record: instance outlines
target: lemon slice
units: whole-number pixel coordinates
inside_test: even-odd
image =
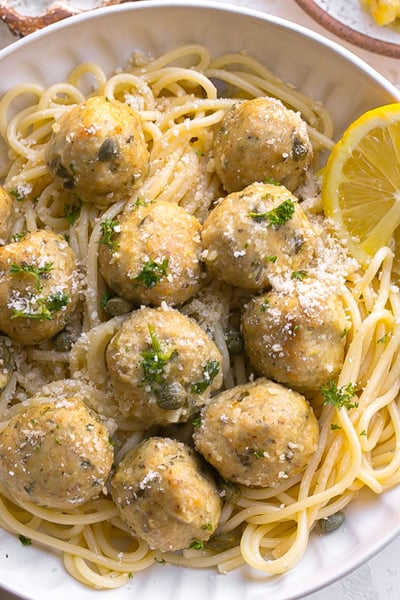
[[[400,224],[400,103],[384,106],[368,111],[351,124],[332,150],[323,173],[322,186],[322,202],[325,215],[333,220],[336,232],[352,255],[365,265],[380,247],[390,244],[394,237],[400,239],[400,230],[396,231]]]
[[[393,22],[400,14],[400,0],[365,0],[365,4],[369,5],[370,11],[374,19],[378,25],[382,26],[387,25]]]

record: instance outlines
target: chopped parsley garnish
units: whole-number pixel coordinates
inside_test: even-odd
[[[120,224],[118,220],[106,219],[100,225],[102,233],[98,243],[105,245],[110,248],[114,252],[119,246],[118,242],[112,239],[115,233],[120,233]]]
[[[254,452],[254,456],[259,459],[264,458],[265,455],[263,451],[257,451],[259,450],[255,451]]]
[[[57,312],[61,310],[67,306],[69,299],[69,295],[65,292],[58,292],[47,297],[46,302],[47,307],[52,313]]]
[[[277,257],[276,255],[272,255],[270,256],[266,256],[264,260],[265,260],[266,263],[275,263],[277,261]]]
[[[100,308],[102,308],[104,310],[106,306],[108,301],[113,297],[113,295],[107,291],[104,291],[100,299]]]
[[[21,241],[26,238],[27,232],[25,231],[23,232],[15,233],[12,237],[12,242],[17,242]]]
[[[201,550],[204,548],[204,542],[203,542],[200,540],[194,540],[190,545],[189,547],[190,549]]]
[[[42,289],[41,281],[40,279],[42,275],[50,272],[53,268],[53,263],[49,262],[45,263],[43,267],[37,266],[23,262],[22,264],[12,263],[10,270],[10,274],[28,274],[32,276],[35,280],[36,284],[36,290],[39,291]]]
[[[143,283],[147,288],[151,288],[155,286],[167,273],[168,266],[169,262],[167,258],[165,258],[160,262],[156,261],[152,259],[146,261],[143,265],[142,271],[134,279],[133,277],[133,281]]]
[[[352,400],[355,396],[355,387],[352,383],[339,387],[337,385],[332,379],[328,384],[324,385],[321,389],[324,401],[324,404],[330,404],[338,408],[345,408],[348,410],[358,407],[358,402],[352,402]]]
[[[269,226],[277,227],[284,224],[291,219],[294,213],[295,209],[295,204],[292,200],[288,199],[280,204],[275,208],[263,213],[255,212],[251,212],[246,215],[258,221],[266,221]]]
[[[14,301],[14,305],[11,303],[12,314],[11,319],[20,318],[26,318],[39,321],[52,320],[55,312],[59,311],[67,305],[69,298],[68,294],[64,292],[59,292],[46,297],[35,296],[21,297]]]
[[[139,196],[129,207],[131,210],[132,211],[136,210],[139,206],[146,206],[151,202],[144,200],[142,200]]]
[[[152,385],[156,384],[162,384],[165,380],[165,369],[169,361],[175,352],[173,348],[163,349],[156,335],[154,327],[152,324],[148,324],[148,328],[151,340],[151,346],[149,350],[140,353],[143,360],[141,365],[143,370],[143,382]]]
[[[9,190],[9,194],[13,197],[14,197],[16,201],[20,202],[25,200],[26,196],[24,192],[17,188],[14,188]]]
[[[200,394],[204,392],[212,383],[215,378],[219,372],[220,368],[217,360],[208,360],[204,366],[203,370],[203,374],[204,378],[200,381],[191,385],[190,393],[196,394]]]
[[[22,545],[27,546],[32,545],[32,540],[21,534],[18,537],[18,538]]]
[[[293,271],[291,274],[291,279],[301,281],[307,277],[308,275],[307,271],[303,270],[299,270],[301,271]]]
[[[81,207],[81,205],[75,206],[77,205],[64,204],[64,216],[68,224],[71,226],[74,224],[78,217],[80,213]]]
[[[282,184],[276,180],[272,177],[267,177],[265,181],[265,183],[277,186],[279,186]]]
[[[192,424],[194,429],[197,429],[201,427],[201,416],[199,415],[192,419]]]

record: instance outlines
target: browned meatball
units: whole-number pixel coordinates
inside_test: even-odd
[[[314,255],[316,233],[295,197],[283,186],[254,183],[240,192],[229,194],[212,210],[204,224],[202,234],[204,251],[203,256],[208,270],[214,275],[232,285],[251,290],[262,290],[269,285],[272,276],[294,271],[307,270]]]
[[[0,244],[6,244],[10,235],[12,225],[13,209],[13,202],[11,198],[4,188],[0,185]]]
[[[180,550],[189,547],[191,543],[208,540],[217,527],[221,510],[221,503],[215,483],[191,448],[178,441],[167,438],[155,437],[146,440],[127,453],[117,468],[112,480],[112,495],[122,518],[137,536],[145,540],[151,548],[158,549],[162,552]]]
[[[116,393],[116,399],[123,414],[136,418],[149,425],[156,424],[162,425],[177,422],[184,422],[200,407],[207,401],[211,393],[222,385],[222,358],[218,349],[202,328],[191,319],[174,309],[154,308],[143,308],[132,313],[109,343],[106,353],[106,359],[111,381]]]
[[[226,191],[231,192],[237,191],[254,182],[264,182],[270,179],[280,183],[293,192],[301,182],[312,161],[312,146],[308,136],[307,126],[298,113],[286,108],[280,100],[266,97],[261,97],[236,103],[228,110],[216,135],[214,142],[214,150],[216,170]]]
[[[113,448],[109,440],[109,433],[95,412],[89,408],[78,398],[72,396],[64,399],[32,405],[13,417],[0,435],[0,468],[1,478],[17,501],[30,502],[52,508],[67,509],[76,507],[99,496],[103,489],[110,473],[113,461]]]
[[[129,106],[116,100],[111,100],[101,96],[95,96],[65,113],[53,127],[53,132],[46,149],[46,162],[52,174],[64,181],[64,187],[73,191],[84,201],[101,205],[108,205],[129,195],[130,191],[141,182],[148,170],[149,156],[139,115]]]
[[[200,224],[195,217],[187,213],[185,209],[173,203],[161,201],[144,205],[139,202],[134,206],[129,206],[119,219],[110,223],[104,222],[99,254],[100,270],[106,282],[118,295],[127,300],[142,304],[158,306],[164,301],[171,305],[179,305],[189,299],[199,288],[202,273],[201,254]],[[112,234],[107,238],[103,232],[108,229]]]
[[[247,356],[257,373],[288,385],[299,390],[318,390],[321,386],[337,376],[343,364],[346,339],[346,334],[349,324],[340,298],[321,281],[317,281],[310,278],[292,286],[285,292],[273,290],[252,300],[248,305],[243,315],[242,328]]]
[[[63,329],[76,303],[79,289],[79,277],[76,259],[71,248],[62,236],[47,230],[40,230],[28,234],[21,240],[0,247],[0,329],[15,341],[29,345],[39,343],[50,338]]]
[[[202,411],[201,426],[194,431],[195,447],[217,470],[224,479],[250,486],[267,487],[277,485],[284,480],[300,473],[305,469],[317,447],[319,434],[318,423],[311,408],[302,395],[281,385],[265,379],[260,379],[250,383],[237,386],[216,395]]]

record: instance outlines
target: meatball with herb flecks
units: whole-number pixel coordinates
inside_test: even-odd
[[[37,344],[52,337],[64,328],[76,303],[79,290],[79,275],[76,257],[66,240],[60,235],[47,230],[40,230],[28,234],[18,241],[0,247],[0,330],[19,343],[30,345]]]
[[[255,183],[240,191],[228,195],[212,210],[204,224],[202,233],[203,247],[203,257],[209,272],[229,284],[251,290],[263,290],[271,284],[271,277],[290,271],[297,271],[307,269],[313,258],[317,236],[311,224],[294,195],[282,186]]]
[[[253,182],[265,182],[271,179],[294,191],[302,181],[311,164],[313,153],[306,123],[299,114],[285,107],[280,100],[268,97],[260,97],[235,103],[226,113],[214,141],[214,151],[216,170],[227,192],[239,191]]]
[[[139,115],[134,109],[119,101],[96,95],[65,113],[61,117],[53,126],[53,132],[46,148],[46,162],[52,174],[63,182],[64,187],[75,193],[82,201],[105,206],[128,197],[131,190],[141,182],[148,172],[149,155]]]
[[[310,406],[301,394],[267,379],[260,379],[253,382],[237,386],[217,394],[202,411],[200,426],[194,432],[195,447],[220,474],[226,480],[250,486],[268,487],[278,485],[282,481],[303,472],[317,448],[319,433],[318,422]]]
[[[195,217],[187,213],[185,209],[171,202],[161,201],[147,204],[139,201],[129,205],[119,218],[111,222],[103,222],[99,248],[99,261],[101,273],[108,284],[118,295],[127,300],[142,304],[158,306],[164,301],[171,305],[180,305],[191,297],[199,288],[202,274],[200,224]]]
[[[343,304],[338,294],[322,281],[306,277],[303,281],[299,280],[288,280],[282,290],[272,290],[251,300],[246,307],[242,319],[242,329],[246,352],[250,362],[258,374],[268,377],[302,391],[310,391],[317,390],[328,381],[336,378],[343,365],[346,341],[346,334],[350,324],[346,316]]]
[[[133,417],[148,425],[164,425],[177,422],[186,422],[194,412],[206,402],[212,392],[218,390],[222,382],[222,357],[217,347],[202,328],[191,319],[174,309],[145,307],[132,313],[111,340],[106,351],[106,361],[111,381],[120,410],[126,416]]]
[[[0,434],[0,477],[16,500],[22,502],[30,502],[51,508],[68,509],[77,507],[88,501],[98,497],[103,490],[110,473],[114,456],[113,447],[110,442],[108,429],[100,420],[96,413],[77,397],[72,396],[63,399],[33,404],[11,418],[4,430]]]
[[[10,196],[4,188],[0,185],[0,244],[7,244],[10,235],[12,224],[13,210],[13,202]]]
[[[163,552],[181,550],[189,547],[194,543],[201,543],[209,539],[217,527],[221,511],[221,503],[216,485],[209,473],[191,448],[178,441],[168,438],[154,437],[146,440],[128,452],[117,467],[111,482],[113,498],[123,520],[138,537],[144,539],[152,549],[157,549]]]

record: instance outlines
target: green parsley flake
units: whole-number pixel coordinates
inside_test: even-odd
[[[142,270],[133,280],[138,283],[143,283],[147,288],[151,288],[155,286],[167,273],[168,266],[169,262],[167,258],[165,258],[160,262],[150,259],[144,263]]]
[[[301,281],[307,277],[308,275],[307,271],[303,270],[299,270],[301,271],[293,271],[291,275],[291,279]]]
[[[45,263],[43,267],[37,266],[23,262],[22,264],[12,263],[10,269],[10,273],[14,275],[19,274],[28,274],[32,276],[35,280],[36,284],[36,290],[40,291],[43,287],[41,283],[41,276],[50,272],[53,268],[53,263],[49,262]]]
[[[33,545],[32,544],[32,540],[21,534],[18,537],[18,538],[22,545],[27,546]]]
[[[152,324],[148,324],[148,328],[151,340],[151,345],[149,350],[140,353],[143,360],[141,365],[143,370],[143,382],[148,384],[151,386],[164,383],[165,379],[165,370],[168,363],[174,354],[175,352],[173,348],[163,349],[156,335],[154,327]]]
[[[206,388],[210,386],[218,373],[220,369],[219,364],[217,360],[208,360],[204,366],[203,371],[204,379],[196,383],[192,384],[191,389],[191,393],[196,394],[200,394],[204,392]]]
[[[337,385],[332,379],[328,384],[324,385],[321,389],[324,401],[324,404],[330,404],[338,408],[345,408],[348,410],[358,407],[358,402],[350,402],[355,396],[355,387],[352,383],[339,387]]]
[[[15,233],[12,237],[12,242],[18,242],[24,240],[27,234],[27,232],[25,231],[17,233]]]
[[[280,204],[275,208],[263,213],[255,212],[251,212],[246,215],[258,221],[266,221],[269,226],[278,227],[284,224],[291,219],[294,213],[295,209],[295,203],[291,199],[287,199]]]
[[[67,222],[70,226],[74,225],[75,222],[79,216],[81,208],[81,202],[78,206],[74,205],[66,204],[64,204],[64,216]]]
[[[121,231],[119,220],[105,219],[100,225],[102,233],[98,243],[105,245],[113,252],[119,247],[118,242],[112,239],[115,234]]]
[[[139,196],[129,207],[131,211],[133,211],[137,209],[137,208],[141,206],[146,207],[150,202],[151,201],[141,199]]]
[[[59,292],[46,297],[36,296],[32,296],[17,298],[11,306],[10,305],[12,312],[11,319],[20,318],[26,318],[39,321],[52,320],[55,312],[57,312],[66,306],[69,300],[69,295],[64,292]]]
[[[190,545],[189,547],[190,549],[201,550],[204,548],[204,542],[203,542],[200,540],[194,540]]]

